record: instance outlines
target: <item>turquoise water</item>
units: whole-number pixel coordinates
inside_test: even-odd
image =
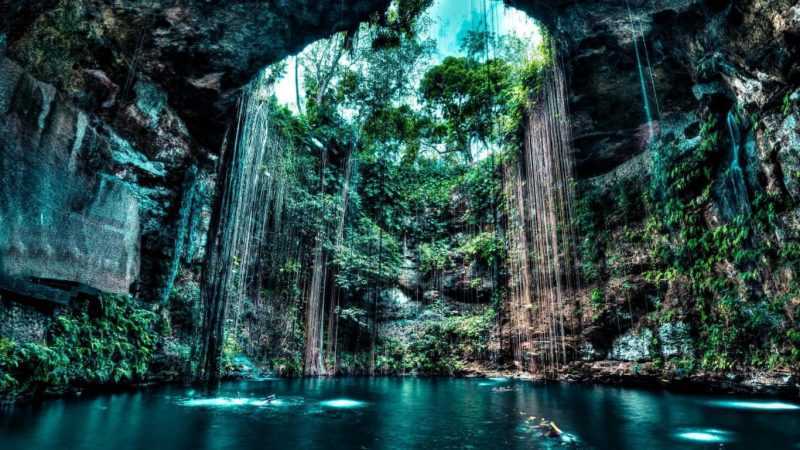
[[[20,406],[0,410],[0,449],[104,449],[498,449],[588,448],[621,450],[626,449],[800,449],[800,405],[789,401],[715,396],[694,396],[664,392],[610,387],[558,384],[545,385],[506,379],[440,379],[354,378],[310,380],[269,380],[227,383],[211,395],[192,389],[173,387],[51,401],[38,406]],[[568,435],[564,439],[545,437],[535,425],[542,416],[553,421]],[[575,439],[578,445],[563,442]]]

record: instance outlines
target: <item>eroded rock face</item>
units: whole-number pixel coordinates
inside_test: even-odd
[[[681,356],[688,356],[693,354],[693,348],[690,334],[690,330],[687,324],[683,322],[663,323],[658,329],[658,339],[660,346],[660,352],[662,357],[666,359]]]
[[[3,173],[8,190],[23,189],[41,193],[51,188],[44,180],[56,180],[82,194],[61,192],[48,208],[63,215],[68,209],[80,218],[68,223],[36,223],[37,210],[9,213],[4,225],[9,241],[5,259],[17,275],[66,278],[111,292],[133,292],[148,301],[166,301],[181,265],[194,264],[202,254],[215,173],[215,160],[240,87],[263,67],[305,47],[310,42],[353,27],[388,6],[389,0],[332,1],[262,0],[210,2],[199,0],[176,2],[134,0],[22,1],[12,0],[0,12],[0,53],[4,55],[0,84],[0,112],[4,113],[14,105],[28,105],[13,114],[20,120],[4,123],[4,162],[17,168]],[[137,223],[108,225],[107,216],[120,219],[124,209],[137,210],[129,216]],[[116,268],[98,279],[88,258]],[[58,229],[70,228],[71,239],[61,245],[53,234]],[[58,264],[43,269],[46,258],[71,252]],[[21,190],[9,198],[6,209],[19,208]],[[99,224],[84,219],[101,213],[106,216]],[[70,243],[76,239],[86,241],[82,251]],[[78,134],[84,144],[71,151]],[[53,117],[59,117],[59,124],[50,126]],[[111,229],[120,236],[105,235]],[[30,85],[21,89],[20,80]]]
[[[400,289],[396,288],[390,288],[382,291],[379,297],[379,301],[378,305],[381,319],[389,321],[394,320],[399,320],[413,318],[418,312],[420,308],[420,302],[412,300],[409,296]]]
[[[613,360],[634,362],[647,360],[652,358],[650,347],[653,338],[653,334],[651,330],[645,328],[644,330],[632,331],[620,336],[613,342],[612,348],[609,354],[609,359]]]
[[[43,2],[23,14],[14,14],[23,7],[0,12],[0,17],[8,26],[11,53],[18,59],[34,66],[49,77],[46,81],[68,88],[85,84],[70,68],[73,64],[95,82],[105,76],[101,84],[118,86],[120,96],[130,96],[135,80],[143,77],[153,81],[168,94],[168,101],[188,125],[195,139],[215,149],[219,148],[238,90],[262,68],[300,50],[309,43],[341,31],[351,29],[388,8],[389,0],[247,0],[210,2],[203,0],[191,0],[183,2],[139,0],[81,0],[72,2]],[[49,55],[47,49],[39,49],[37,40],[55,37],[63,47],[62,52]],[[64,58],[63,64],[57,65],[58,60]]]
[[[190,158],[188,145],[175,130],[185,130],[171,112],[132,105],[119,117],[130,136],[126,138],[101,118],[77,108],[51,85],[39,81],[9,59],[3,58],[0,63],[0,173],[0,268],[3,276],[17,279],[67,281],[114,293],[134,293],[149,300],[160,300],[171,283],[174,259],[188,256],[184,241],[192,225],[189,214],[200,214],[200,208],[187,199],[198,189],[197,175],[182,184]],[[196,218],[193,227],[203,224]]]
[[[606,173],[645,150],[649,141],[647,108],[656,132],[672,131],[667,123],[662,126],[661,121],[709,108],[728,111],[736,103],[748,114],[761,111],[778,101],[800,76],[798,56],[797,6],[788,0],[753,0],[742,2],[683,0],[654,1],[648,0],[609,0],[586,2],[531,0],[510,0],[509,3],[544,21],[561,49],[570,79],[571,106],[578,176],[591,177]]]
[[[56,99],[55,89],[30,77],[18,66],[7,60],[2,60],[2,70],[8,86],[16,79],[16,88],[2,90],[3,115],[0,127],[0,199],[0,267],[5,275],[13,277],[75,281],[107,292],[127,293],[139,276],[139,203],[133,192],[119,179],[85,170],[82,166],[95,152],[92,132],[86,133],[90,126],[86,114]]]

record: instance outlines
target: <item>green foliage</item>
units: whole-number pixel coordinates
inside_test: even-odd
[[[350,306],[352,307],[341,308],[337,307],[337,316],[340,321],[345,322],[349,322],[363,329],[367,329],[368,325],[367,318],[367,312],[362,308]]]
[[[792,94],[791,92],[787,92],[784,96],[782,102],[782,111],[784,115],[785,116],[787,116],[791,114],[793,101],[792,100]]]
[[[243,348],[236,336],[232,333],[225,333],[225,340],[223,344],[221,364],[223,373],[230,372],[236,368],[235,358],[238,356],[243,354]]]
[[[447,57],[441,64],[432,68],[424,75],[420,87],[421,96],[436,113],[440,114],[446,125],[439,133],[451,150],[461,152],[468,162],[472,160],[470,144],[474,141],[485,142],[492,137],[497,111],[501,104],[500,93],[507,88],[509,83],[508,76],[510,68],[505,61],[496,59],[481,63],[467,57]]]
[[[302,376],[304,366],[303,355],[298,352],[297,353],[289,356],[283,356],[274,358],[269,362],[269,366],[272,371],[279,376],[286,377],[295,377]]]
[[[48,11],[37,18],[29,32],[14,44],[13,49],[16,56],[20,59],[36,78],[48,81],[69,92],[77,93],[81,88],[83,76],[79,71],[78,63],[87,68],[96,67],[89,59],[95,54],[94,49],[102,44],[102,40],[107,38],[104,34],[112,31],[120,41],[131,36],[127,27],[123,24],[115,24],[115,30],[104,29],[103,24],[90,20],[84,0],[59,0]],[[129,63],[113,56],[110,63],[120,65]]]
[[[742,359],[740,351],[746,347],[747,330],[740,314],[744,302],[739,297],[735,281],[718,274],[718,267],[728,261],[743,261],[750,235],[750,229],[743,225],[743,218],[709,229],[703,221],[703,210],[710,201],[713,178],[713,158],[719,141],[716,121],[712,118],[703,124],[700,131],[701,141],[693,151],[683,154],[673,147],[661,147],[655,166],[657,170],[653,194],[658,209],[657,222],[651,229],[669,238],[656,238],[655,256],[664,267],[645,274],[647,278],[657,283],[673,280],[680,275],[690,280],[690,290],[698,297],[696,306],[701,336],[700,343],[702,355],[701,366],[713,370],[729,370],[736,360]]]
[[[515,93],[519,95],[515,127],[519,127],[541,73],[543,58],[529,55],[528,43],[518,40],[475,35],[468,58],[450,58],[433,68],[427,62],[436,46],[422,38],[426,20],[417,20],[429,1],[395,1],[385,16],[373,18],[378,27],[360,27],[357,40],[351,33],[317,45],[313,51],[302,56],[306,104],[298,117],[278,107],[275,121],[286,140],[295,148],[294,167],[298,178],[285,214],[297,231],[300,249],[311,249],[320,235],[343,303],[337,312],[342,333],[353,339],[337,351],[341,367],[370,367],[359,350],[369,337],[366,329],[374,291],[397,283],[404,251],[416,250],[421,272],[427,275],[449,269],[462,256],[488,265],[505,258],[505,244],[489,225],[498,222],[502,230],[502,212],[497,211],[502,195],[502,139],[502,126]],[[475,340],[449,318],[447,323],[429,323],[417,349],[425,354],[413,363],[390,356],[385,365],[399,364],[405,371],[452,372],[464,355],[453,354],[451,339]],[[347,153],[355,158],[343,240],[333,236],[342,213],[340,192]],[[311,257],[299,255],[297,271],[291,270],[288,285],[298,286],[297,279],[308,273]],[[492,38],[493,58],[483,58],[478,51],[479,39]],[[410,355],[412,351],[385,343],[387,353]],[[482,151],[493,155],[473,162],[471,151],[482,145]],[[291,355],[280,355],[289,372]],[[347,54],[337,63],[340,48],[346,48]],[[477,288],[483,280],[474,278],[469,282]]]
[[[36,343],[17,344],[5,338],[0,338],[0,395],[12,399],[23,394],[35,394],[40,392],[50,385],[62,385],[65,381],[57,371],[69,363],[63,355],[58,354],[47,346]]]
[[[777,198],[757,193],[750,200],[751,213],[725,221],[717,219],[715,212],[717,186],[726,167],[718,123],[712,116],[701,125],[699,138],[691,148],[667,142],[653,149],[653,171],[650,188],[642,192],[640,179],[607,180],[602,186],[586,181],[577,186],[576,220],[583,281],[595,287],[589,291],[589,302],[595,306],[602,306],[607,280],[628,275],[617,270],[627,248],[650,251],[644,276],[662,296],[671,288],[688,289],[690,295],[680,295],[680,305],[657,302],[650,319],[662,323],[674,321],[677,314],[691,325],[697,355],[684,355],[681,360],[664,362],[681,370],[699,370],[724,371],[749,367],[768,368],[796,366],[798,353],[786,338],[799,328],[791,318],[791,298],[799,293],[795,286],[787,293],[767,293],[762,287],[772,283],[763,268],[797,267],[799,245],[790,239],[779,243],[775,241],[779,212],[786,206]]]
[[[517,63],[509,75],[509,82],[504,92],[501,93],[505,106],[501,111],[499,121],[501,137],[514,149],[520,148],[522,144],[523,129],[525,124],[526,111],[537,99],[541,91],[543,76],[552,62],[551,48],[549,44],[549,37],[546,36],[538,49],[525,49],[523,54],[514,59]]]
[[[604,305],[605,301],[605,294],[602,288],[593,288],[590,293],[590,300],[593,306],[600,307]]]
[[[77,302],[68,313],[57,316],[49,329],[47,342],[43,344],[35,343],[17,344],[6,339],[0,340],[0,394],[13,397],[23,394],[39,394],[47,390],[62,389],[70,384],[85,385],[130,382],[142,379],[146,374],[156,344],[155,324],[157,315],[140,307],[128,296],[105,295],[97,302],[86,301]]]
[[[412,36],[397,36],[396,44],[378,50],[360,45],[353,49],[352,59],[360,64],[342,68],[332,96],[327,100],[335,104],[330,105],[339,113],[343,107],[356,113],[351,120],[355,128],[360,129],[360,138],[367,149],[380,140],[375,138],[374,133],[385,138],[386,127],[381,127],[378,117],[388,115],[390,110],[396,110],[408,104],[408,99],[415,91],[413,80],[420,76],[419,71],[424,67],[423,60],[432,54],[435,47],[433,42]],[[360,33],[370,35],[370,31],[362,29]],[[390,141],[398,141],[394,136],[388,136]],[[404,113],[414,113],[409,108]]]
[[[375,21],[379,27],[372,41],[372,48],[378,50],[389,49],[401,45],[402,38],[412,37],[417,30],[417,24],[418,20],[425,10],[432,5],[433,0],[394,0],[386,12]]]
[[[774,225],[776,202],[763,195],[758,195],[751,205],[752,213],[740,216],[729,222],[710,226],[704,221],[704,212],[712,200],[712,191],[719,141],[716,121],[710,118],[701,128],[699,145],[692,152],[682,153],[671,147],[660,148],[656,166],[659,170],[652,195],[657,209],[649,229],[653,234],[650,240],[655,243],[654,255],[661,266],[646,273],[646,277],[657,284],[685,278],[695,299],[694,312],[699,334],[700,366],[714,371],[729,370],[743,364],[758,366],[793,365],[797,360],[791,349],[778,344],[786,334],[796,328],[782,313],[786,303],[784,298],[769,298],[751,285],[763,283],[758,267],[766,261],[771,261],[770,266],[775,267],[791,263],[794,246],[790,243],[777,253],[770,239],[766,239]],[[735,268],[735,276],[730,276],[730,267]]]
[[[340,351],[337,355],[339,362],[338,366],[340,373],[347,375],[347,374],[358,375],[369,373],[371,362],[369,352],[358,352]],[[380,368],[379,364],[381,363],[382,356],[376,355],[376,368]]]
[[[444,270],[452,265],[450,257],[450,249],[449,244],[445,241],[437,241],[429,243],[420,243],[419,250],[420,270],[424,273],[430,273]]]
[[[348,229],[344,244],[335,250],[334,263],[337,269],[336,281],[338,286],[346,290],[356,292],[365,290],[372,283],[387,283],[396,278],[399,271],[401,258],[400,245],[392,235],[382,230],[374,222],[363,216],[356,226]]]
[[[603,207],[603,199],[598,189],[591,185],[582,185],[577,196],[577,202],[575,212],[576,232],[580,239],[578,244],[581,266],[581,278],[588,283],[595,283],[601,281],[602,273],[603,250],[602,245],[605,240],[605,232],[604,219],[602,215]]]
[[[495,311],[490,308],[479,314],[448,317],[442,320],[429,321],[424,324],[422,329],[406,344],[392,339],[382,343],[376,363],[381,373],[439,375],[453,375],[462,372],[468,362],[478,359],[487,351],[490,333],[495,321]]]
[[[180,281],[175,283],[168,299],[169,317],[171,325],[175,331],[188,335],[193,332],[195,326],[199,325],[200,319],[200,287],[198,282],[194,280],[183,276],[187,273],[181,274]],[[172,334],[170,333],[160,333],[163,334]]]
[[[468,239],[458,250],[471,260],[477,261],[487,265],[490,265],[495,262],[504,260],[506,247],[504,241],[495,232],[482,232]]]
[[[462,223],[478,226],[493,222],[501,201],[501,182],[499,170],[500,165],[496,158],[492,156],[484,159],[472,165],[461,178],[455,189],[456,193],[463,199],[467,206],[462,217]]]

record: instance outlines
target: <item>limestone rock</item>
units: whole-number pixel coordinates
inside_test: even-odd
[[[688,327],[684,322],[664,323],[658,329],[658,338],[660,345],[661,355],[665,358],[669,358],[677,356],[690,356],[693,354],[691,337],[689,333]]]
[[[612,348],[609,354],[609,359],[614,360],[635,362],[649,360],[652,356],[650,346],[653,339],[653,333],[650,329],[646,328],[636,331],[631,331],[616,338],[612,344]]]
[[[420,303],[413,300],[401,290],[396,287],[391,289],[387,289],[381,292],[380,297],[379,308],[381,320],[396,320],[413,318],[417,315],[421,307]]]
[[[4,274],[11,277],[73,281],[110,292],[127,293],[139,275],[139,203],[127,185],[115,177],[81,170],[77,161],[88,149],[86,137],[87,120],[81,112],[56,99],[53,87],[37,81],[6,60],[11,79],[19,79],[15,89],[2,89],[2,105],[8,105],[0,125],[0,199],[0,266]],[[14,100],[12,104],[8,99],[12,93]]]
[[[202,219],[211,181],[207,175],[194,176],[187,187],[184,175],[191,146],[186,129],[164,102],[165,96],[153,86],[141,84],[136,102],[120,117],[126,137],[101,117],[79,109],[50,85],[37,80],[11,60],[4,58],[0,60],[0,168],[3,174],[0,184],[0,262],[3,274],[19,278],[51,279],[78,283],[113,293],[135,292],[144,299],[156,299],[171,283],[175,258],[196,257],[206,223]],[[189,235],[190,245],[182,245],[185,235]]]

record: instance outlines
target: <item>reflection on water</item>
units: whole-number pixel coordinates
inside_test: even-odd
[[[361,378],[357,379],[279,380],[228,383],[212,394],[175,387],[47,402],[39,406],[20,406],[0,411],[0,449],[68,449],[83,450],[106,449],[336,449],[538,449],[565,448],[670,450],[678,448],[773,449],[796,448],[800,439],[800,411],[793,403],[736,398],[680,395],[667,392],[577,385],[543,384],[504,379],[465,380],[433,379]],[[554,436],[548,424],[552,421],[564,433]]]
[[[331,400],[322,401],[320,404],[325,407],[338,408],[342,408],[346,409],[363,407],[365,404],[365,402],[349,399],[335,399]]]
[[[303,398],[253,398],[231,397],[217,397],[213,398],[199,398],[185,399],[177,402],[183,406],[196,407],[218,408],[237,407],[276,407],[298,405],[303,403]]]
[[[180,402],[182,404],[186,406],[215,407],[249,406],[262,406],[267,402],[264,400],[258,400],[250,398],[205,398],[201,399],[193,399]]]
[[[704,443],[726,443],[732,441],[732,433],[727,431],[708,428],[710,429],[690,429],[676,433],[676,437],[680,440]]]
[[[722,408],[745,409],[771,411],[787,411],[800,410],[800,405],[790,403],[775,401],[742,401],[720,400],[709,402],[709,405]]]
[[[491,378],[487,378],[483,381],[481,381],[477,384],[480,386],[497,386],[497,385],[506,383],[511,380],[510,379],[506,377],[489,377]]]

